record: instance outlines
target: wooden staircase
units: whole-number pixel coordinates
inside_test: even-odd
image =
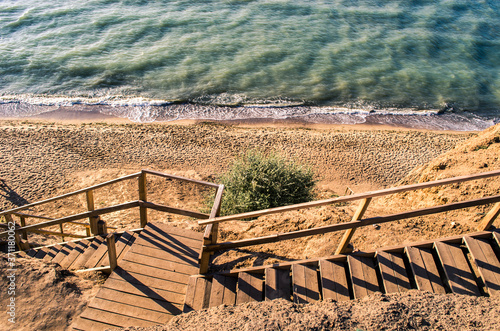
[[[127,231],[122,233],[113,233],[103,236],[98,236],[46,246],[34,248],[27,251],[22,251],[18,252],[18,256],[27,256],[45,260],[43,261],[57,263],[63,268],[71,270],[77,270],[90,269],[109,266],[108,249],[106,236],[114,236],[116,244],[116,254],[118,262],[122,259],[139,236],[138,232]]]
[[[417,243],[409,245],[382,249],[372,252],[360,252],[349,255],[338,255],[323,259],[305,260],[272,265],[235,270],[209,275],[197,275],[190,278],[187,290],[184,312],[218,306],[223,304],[230,305],[281,298],[299,303],[306,303],[329,299],[341,301],[363,298],[376,292],[389,293],[399,293],[414,289],[439,293],[452,293],[477,296],[498,296],[500,292],[500,233],[486,231],[477,233]]]
[[[103,330],[111,328],[133,326],[142,327],[165,323],[175,315],[182,313],[189,276],[199,272],[198,258],[200,249],[202,244],[203,234],[157,223],[148,223],[107,280],[87,308],[72,326],[76,330]]]

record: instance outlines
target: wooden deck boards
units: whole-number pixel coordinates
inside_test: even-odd
[[[464,240],[478,269],[478,271],[483,281],[490,296],[496,296],[500,295],[500,263],[495,253],[493,248],[487,239],[479,238],[473,238],[465,235]]]
[[[186,295],[187,285],[191,274],[196,274],[198,270],[197,258],[198,252],[192,248],[194,241],[198,239],[198,247],[201,247],[203,234],[164,225],[149,223],[138,237],[126,232],[119,247],[121,251],[120,262],[88,307],[72,327],[76,329],[89,330],[102,330],[115,326],[134,326],[141,327],[165,323],[173,316],[182,312]],[[94,252],[91,263],[105,264],[103,242]],[[127,253],[122,254],[128,245]]]

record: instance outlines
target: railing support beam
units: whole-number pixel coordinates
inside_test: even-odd
[[[335,253],[335,255],[341,254],[345,253],[352,238],[352,237],[356,230],[356,229],[357,228],[347,229]],[[353,216],[351,221],[356,221],[361,220],[365,213],[372,199],[373,198],[365,198],[367,199],[363,199],[356,212]]]
[[[478,231],[485,231],[489,229],[492,225],[495,220],[500,214],[500,201],[493,206],[493,207],[486,215],[481,221],[479,226],[478,227]]]

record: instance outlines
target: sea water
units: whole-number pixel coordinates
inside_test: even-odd
[[[357,0],[291,1],[269,0],[138,1],[86,0],[79,1],[45,0],[2,1],[0,8],[0,116],[19,116],[41,112],[42,105],[95,104],[104,105],[108,113],[140,120],[187,118],[230,118],[314,116],[324,118],[329,114],[347,114],[345,121],[356,121],[356,116],[365,118],[371,114],[434,114],[439,111],[466,112],[451,120],[460,122],[462,117],[483,123],[480,127],[491,125],[500,118],[500,0]]]

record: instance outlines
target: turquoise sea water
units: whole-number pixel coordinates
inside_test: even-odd
[[[44,104],[54,100],[75,100],[79,103],[105,102],[141,97],[143,102],[188,101],[197,104],[237,105],[252,104],[301,104],[325,107],[331,106],[361,109],[391,109],[394,113],[401,109],[459,109],[486,116],[500,114],[500,0],[380,0],[280,1],[276,0],[132,1],[93,0],[87,1],[38,0],[4,1],[0,3],[0,92],[5,102],[27,100]]]

